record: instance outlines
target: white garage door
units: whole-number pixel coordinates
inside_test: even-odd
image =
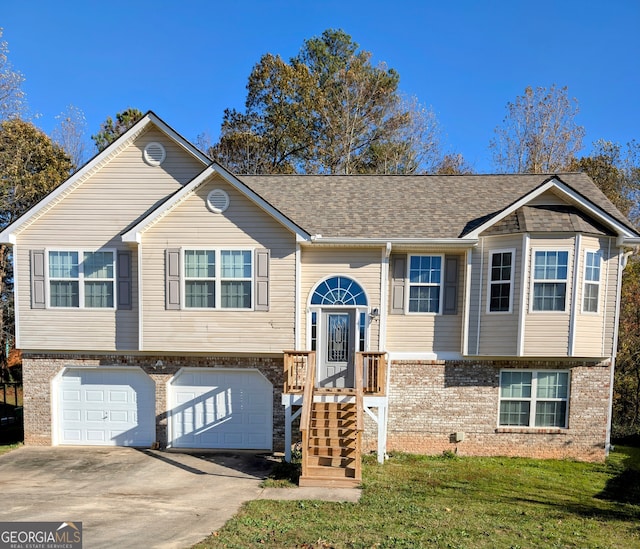
[[[257,370],[245,370],[184,368],[169,382],[170,434],[169,445],[178,448],[246,449],[272,449],[272,419],[273,397],[272,384]]]
[[[136,446],[149,446],[155,441],[155,383],[139,368],[68,368],[58,380],[58,444],[87,445]]]

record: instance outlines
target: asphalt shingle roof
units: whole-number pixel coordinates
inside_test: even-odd
[[[581,173],[557,174],[475,175],[452,176],[422,175],[397,176],[391,175],[359,175],[337,176],[309,175],[279,175],[237,176],[240,180],[309,234],[320,234],[324,237],[356,238],[455,238],[463,236],[554,177],[634,231],[633,227],[587,176]]]

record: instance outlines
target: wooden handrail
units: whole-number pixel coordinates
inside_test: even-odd
[[[364,384],[363,373],[364,357],[362,353],[357,353],[355,359],[355,378],[356,400],[356,440],[355,478],[359,479],[363,476],[361,470],[362,464],[361,454],[362,436],[364,429]]]
[[[284,383],[283,392],[286,394],[299,394],[303,393],[308,367],[310,360],[309,354],[314,351],[284,351]]]
[[[308,466],[309,430],[311,417],[311,413],[313,408],[313,397],[315,381],[316,364],[315,363],[315,351],[310,351],[307,356],[307,366],[306,379],[304,385],[303,404],[300,419],[300,428],[303,448],[302,453],[302,476],[305,477],[308,475]]]
[[[361,371],[364,378],[364,383],[363,387],[364,393],[369,394],[384,395],[386,392],[386,377],[387,373],[386,356],[386,352],[365,352],[356,354],[361,357],[361,366],[358,367]]]

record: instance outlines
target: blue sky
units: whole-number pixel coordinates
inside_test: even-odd
[[[570,95],[579,101],[578,123],[586,127],[585,154],[595,139],[603,138],[623,144],[640,136],[640,0],[540,0],[536,2],[513,0],[302,1],[130,0],[0,0],[0,24],[10,48],[9,61],[27,77],[24,86],[31,111],[39,117],[35,121],[47,134],[56,126],[56,117],[71,104],[85,111],[88,138],[108,116],[129,107],[153,111],[191,141],[204,131],[216,140],[224,108],[243,108],[248,74],[264,53],[270,52],[288,59],[298,52],[304,39],[321,34],[326,28],[341,28],[375,58],[400,72],[400,90],[433,108],[444,130],[446,148],[461,153],[480,173],[493,171],[488,143],[506,113],[506,104],[522,94],[525,86],[568,86]]]

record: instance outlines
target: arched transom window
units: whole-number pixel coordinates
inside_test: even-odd
[[[357,282],[347,277],[339,276],[335,276],[321,282],[314,291],[311,298],[311,305],[336,305],[359,306],[367,306],[367,297],[362,287]]]

